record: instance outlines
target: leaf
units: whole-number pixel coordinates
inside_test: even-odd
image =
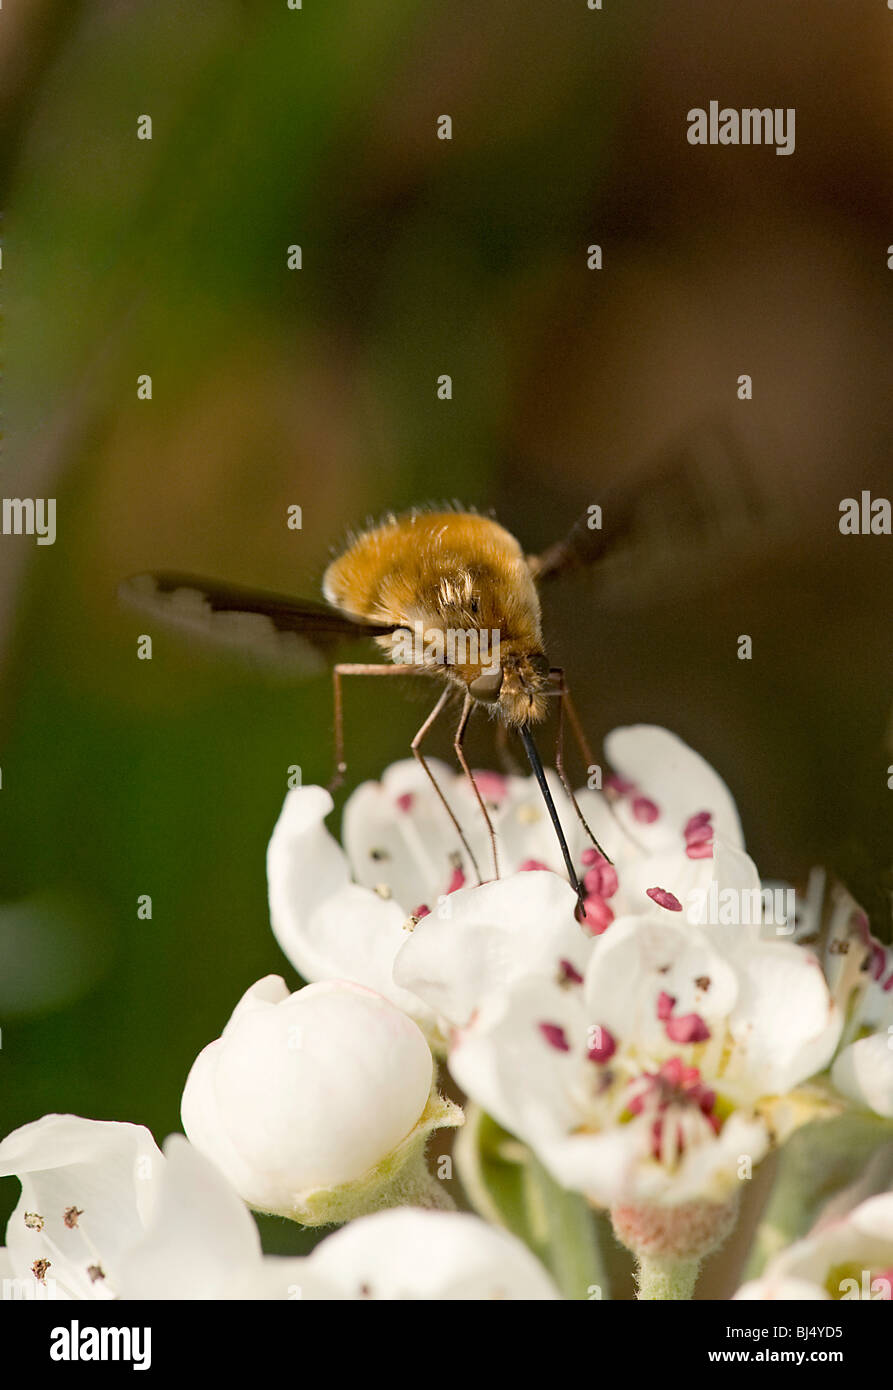
[[[759,1277],[769,1259],[810,1230],[829,1201],[859,1178],[876,1153],[884,1146],[893,1143],[893,1123],[866,1111],[849,1111],[834,1118],[808,1124],[794,1134],[781,1151],[777,1178],[756,1234],[744,1274],[744,1282]]]

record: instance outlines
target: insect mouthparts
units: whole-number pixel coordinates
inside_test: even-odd
[[[583,888],[576,873],[539,756],[528,725],[521,725],[518,730],[557,836],[570,881],[578,899],[578,909],[585,915]]]

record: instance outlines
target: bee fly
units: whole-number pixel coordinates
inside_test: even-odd
[[[565,539],[539,556],[527,556],[516,538],[493,519],[469,510],[421,509],[388,518],[354,536],[323,574],[324,605],[173,573],[141,574],[122,583],[119,592],[124,603],[211,640],[264,654],[304,672],[333,664],[336,786],[345,774],[342,681],[347,676],[429,675],[442,682],[443,690],[410,744],[413,754],[429,778],[480,881],[476,858],[422,751],[423,741],[454,696],[462,703],[452,745],[488,828],[495,876],[499,875],[496,839],[491,820],[463,748],[472,711],[484,707],[506,733],[517,731],[539,786],[582,914],[583,895],[531,730],[546,717],[552,696],[557,706],[556,771],[581,823],[598,852],[604,853],[585,821],[563,766],[563,732],[565,715],[588,768],[593,762],[561,667],[551,665],[543,647],[539,584],[565,571],[604,559],[634,527],[638,495],[619,492],[603,508],[590,508]],[[334,660],[339,642],[370,637],[389,660],[350,665]],[[662,472],[677,494],[677,464]]]

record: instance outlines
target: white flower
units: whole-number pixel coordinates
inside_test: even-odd
[[[432,1032],[433,1016],[420,1000],[395,985],[392,975],[393,959],[406,938],[405,926],[410,909],[400,904],[387,888],[387,897],[353,880],[349,859],[323,824],[333,805],[330,794],[317,786],[295,789],[288,794],[268,847],[267,869],[271,923],[280,947],[304,979],[315,982],[332,979],[349,980],[376,990],[412,1017],[427,1032]]]
[[[157,1202],[142,1239],[122,1257],[117,1289],[121,1298],[158,1300],[304,1298],[341,1298],[340,1292],[321,1275],[308,1267],[306,1259],[263,1256],[257,1225],[241,1198],[234,1192],[218,1169],[181,1135],[172,1135],[164,1143],[165,1162]]]
[[[258,1229],[249,1211],[216,1168],[179,1135],[170,1136],[161,1153],[148,1131],[134,1125],[90,1120],[71,1115],[49,1115],[10,1134],[0,1145],[2,1173],[19,1177],[23,1194],[7,1225],[8,1248],[0,1252],[2,1278],[17,1281],[9,1296],[71,1300],[127,1298],[186,1299],[285,1297],[340,1298],[341,1294],[301,1260],[262,1256]]]
[[[842,888],[835,891],[827,935],[824,965],[833,993],[846,1018],[840,1049],[832,1065],[831,1078],[835,1086],[851,1100],[886,1118],[893,1118],[893,949],[883,945],[871,935],[865,915]]]
[[[841,1025],[816,960],[800,947],[747,935],[737,939],[716,928],[699,929],[665,915],[619,919],[600,939],[580,984],[528,977],[500,995],[492,992],[471,1024],[456,1037],[449,1061],[451,1072],[467,1093],[506,1127],[530,1144],[558,1181],[599,1203],[725,1201],[738,1189],[742,1160],[754,1165],[767,1151],[773,1134],[796,1123],[796,1104],[788,1093],[828,1063]]]
[[[11,1133],[0,1145],[0,1176],[18,1176],[23,1192],[7,1226],[7,1250],[13,1278],[21,1280],[25,1289],[37,1281],[57,1299],[106,1299],[116,1296],[121,1262],[126,1252],[141,1239],[156,1205],[164,1160],[149,1131],[137,1125],[84,1119],[75,1115],[50,1114]]]
[[[480,887],[459,889],[436,911],[423,918],[405,940],[394,964],[394,976],[399,985],[423,998],[448,1025],[465,1025],[490,994],[500,993],[518,981],[529,977],[560,980],[581,979],[596,942],[575,920],[576,896],[567,881],[553,872],[523,872]]]
[[[480,887],[460,889],[416,924],[397,954],[392,973],[397,984],[421,999],[437,1013],[441,1032],[466,1024],[490,994],[504,991],[520,979],[534,977],[566,984],[582,977],[597,946],[614,932],[594,935],[575,919],[576,898],[566,881],[556,874],[526,871]],[[774,930],[764,925],[760,917],[760,883],[754,863],[742,852],[716,844],[712,857],[698,865],[708,906],[706,928],[728,953],[754,950],[762,939],[769,948],[777,939]],[[698,914],[684,911],[676,896],[665,890],[643,899],[650,919],[671,924],[692,921]],[[752,921],[727,925],[708,921],[711,884],[718,901],[754,906]]]
[[[237,1192],[254,1208],[311,1224],[329,1223],[390,1203],[386,1192],[396,1183],[410,1183],[410,1163],[416,1180],[424,1183],[420,1154],[431,1128],[461,1122],[461,1112],[436,1095],[431,1050],[417,1025],[383,997],[355,984],[335,980],[307,986],[292,995],[280,977],[269,976],[252,986],[238,1004],[221,1037],[203,1050],[191,1069],[183,1094],[182,1121],[189,1139],[219,1166]],[[434,1203],[437,1185],[432,1178],[428,1199]]]
[[[372,889],[383,882],[408,913],[423,905],[432,910],[440,897],[476,880],[455,830],[426,774],[413,759],[390,765],[380,782],[363,783],[345,805],[343,828],[344,845],[357,881]],[[487,771],[474,774],[497,838],[500,874],[509,874],[528,864],[538,864],[564,876],[564,865],[557,839],[534,777],[509,776]],[[493,876],[490,840],[481,812],[467,778],[433,759],[428,763],[459,821],[485,881]],[[555,773],[546,776],[574,863],[579,864],[589,841]],[[595,836],[617,842],[621,835],[602,797],[584,792],[585,812]]]
[[[738,1300],[860,1299],[889,1301],[893,1295],[893,1193],[886,1193],[863,1202],[841,1218],[820,1222],[809,1235],[787,1248],[771,1261],[760,1278],[744,1285],[734,1296]]]
[[[389,766],[381,782],[364,782],[348,800],[344,814],[344,851],[323,824],[333,807],[331,795],[319,787],[296,788],[288,794],[269,844],[267,866],[271,922],[275,936],[289,960],[306,980],[345,979],[374,988],[415,1019],[427,1034],[437,1041],[432,1010],[393,980],[393,964],[415,916],[437,911],[454,891],[477,881],[453,826],[423,770],[412,759]],[[560,851],[535,779],[480,773],[477,777],[498,837],[502,874],[527,866],[551,869],[565,877]],[[462,824],[485,879],[492,871],[489,840],[480,810],[465,779],[431,759],[432,770]],[[550,787],[575,860],[584,871],[587,838],[557,778],[550,774]],[[585,810],[594,833],[609,840],[620,835],[602,799],[584,792]]]
[[[333,805],[330,794],[316,787],[294,789],[287,797],[270,842],[267,859],[271,920],[279,945],[306,980],[348,979],[377,990],[416,1020],[436,1046],[440,1042],[433,1012],[407,984],[405,959],[395,979],[394,962],[416,918],[450,920],[457,891],[471,888],[477,880],[454,828],[423,769],[412,759],[388,767],[381,782],[366,782],[356,790],[345,805],[342,851],[323,824]],[[601,934],[617,916],[653,910],[656,901],[677,900],[681,906],[708,890],[714,876],[714,835],[732,851],[742,848],[740,825],[729,790],[703,760],[670,732],[650,726],[637,726],[610,734],[605,747],[620,776],[610,778],[608,794],[584,790],[577,797],[591,830],[614,863],[609,864],[593,847],[556,775],[548,773],[549,786],[576,866],[586,888],[586,928],[591,936]],[[476,773],[496,834],[501,875],[548,869],[566,881],[561,853],[535,778]],[[463,776],[432,760],[430,765],[458,819],[485,878],[493,874],[489,837],[471,787]]]
[[[561,1297],[549,1276],[527,1248],[513,1236],[469,1214],[405,1209],[363,1217],[323,1240],[303,1263],[312,1274],[339,1290],[344,1298],[450,1300],[552,1300]]]
[[[181,1135],[170,1135],[161,1154],[148,1132],[136,1126],[63,1115],[50,1115],[11,1134],[0,1146],[4,1174],[12,1164],[24,1190],[8,1226],[9,1247],[0,1251],[0,1279],[19,1281],[21,1296],[81,1300],[103,1298],[162,1300],[225,1299],[339,1300],[346,1299],[555,1299],[560,1297],[548,1274],[520,1241],[471,1215],[404,1209],[363,1217],[321,1243],[309,1257],[263,1256],[254,1218],[219,1170]]]
[[[743,835],[735,804],[728,787],[706,761],[673,733],[658,726],[636,725],[613,730],[605,739],[605,752],[614,772],[611,784],[619,796],[616,815],[649,854],[688,849],[687,857],[694,863],[702,856],[695,846],[708,843],[716,835],[728,844],[743,849]],[[685,827],[698,819],[699,826]]]
[[[616,916],[650,911],[654,903],[670,899],[693,920],[705,920],[704,908],[710,901],[710,886],[715,877],[714,850],[720,844],[731,854],[744,851],[744,840],[734,800],[724,782],[705,760],[674,734],[657,726],[638,725],[615,730],[605,739],[605,752],[615,771],[610,781],[615,819],[624,831],[616,864],[620,890],[612,904]],[[732,884],[719,883],[720,892]]]

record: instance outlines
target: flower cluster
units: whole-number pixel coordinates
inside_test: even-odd
[[[856,1107],[893,1119],[893,956],[872,939],[859,908],[839,892],[828,912],[760,882],[729,790],[703,759],[664,729],[642,726],[614,731],[605,744],[612,771],[602,790],[583,790],[575,807],[551,774],[550,787],[586,897],[581,914],[535,781],[481,772],[476,779],[498,839],[502,878],[479,885],[456,830],[430,782],[416,762],[399,762],[347,800],[340,846],[325,825],[333,800],[317,786],[290,791],[270,841],[267,862],[271,924],[282,951],[307,983],[293,993],[277,975],[255,983],[190,1069],[182,1099],[183,1129],[160,1150],[140,1127],[49,1115],[0,1143],[0,1173],[20,1176],[23,1196],[11,1220],[3,1274],[70,1297],[586,1298],[587,1289],[561,1288],[515,1234],[479,1175],[481,1119],[504,1134],[516,1160],[588,1209],[608,1212],[616,1235],[637,1256],[641,1297],[688,1297],[701,1259],[728,1237],[757,1166],[803,1123]],[[880,1289],[893,1262],[887,1196],[874,1229],[863,1208],[789,1251],[740,1297],[827,1297],[827,1269],[862,1259]],[[444,1173],[432,1174],[424,1153],[431,1132],[463,1125],[463,1109],[445,1095],[442,1065],[476,1121],[456,1146],[467,1199],[488,1219],[456,1211]],[[264,1257],[248,1207],[312,1226],[343,1225],[305,1258]],[[433,770],[479,864],[488,863],[489,835],[469,782],[437,764]]]

